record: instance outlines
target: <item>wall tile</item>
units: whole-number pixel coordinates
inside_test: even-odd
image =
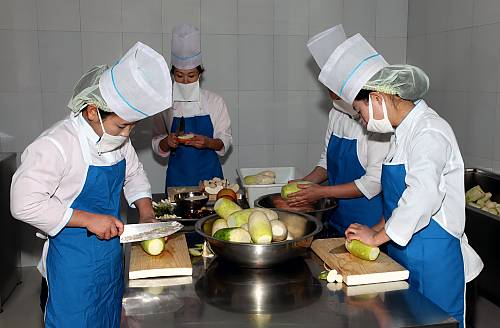
[[[199,28],[200,24],[201,0],[162,0],[163,16],[163,33],[171,33],[173,28],[177,25],[186,23],[191,24]]]
[[[274,150],[275,152],[274,165],[280,167],[287,167],[289,166],[297,168],[302,174],[307,170],[307,144],[279,144],[275,146]]]
[[[444,105],[438,108],[433,106],[434,110],[449,123],[453,130],[462,151],[465,149],[466,140],[468,132],[468,118],[471,113],[469,106],[469,99],[472,93],[466,92],[447,91],[440,94],[444,99]]]
[[[259,34],[272,35],[274,31],[274,1],[262,0],[238,0],[238,34]]]
[[[450,14],[448,9],[451,0],[427,0],[428,2],[426,7],[427,11],[427,27],[426,31],[428,34],[431,33],[442,32],[447,30],[449,18]]]
[[[307,124],[308,128],[308,144],[324,143],[325,134],[328,126],[328,119],[329,113],[333,106],[331,101],[326,90],[322,91],[310,91],[308,99],[309,103],[308,110],[308,120]]]
[[[133,0],[123,0],[123,32],[162,33],[162,0],[143,0],[139,1]]]
[[[272,167],[274,164],[274,145],[248,145],[242,146],[241,144],[238,148],[238,158],[240,168],[249,168],[268,167]]]
[[[1,145],[4,152],[22,152],[35,138],[41,134],[42,130],[42,118],[41,97],[40,93],[0,93],[0,107],[2,110],[2,118],[0,121],[0,131],[15,138],[6,145]]]
[[[212,91],[216,93],[222,97],[228,108],[229,113],[231,122],[231,126],[233,141],[232,140],[233,145],[239,145],[239,112],[238,95],[238,91],[216,90]]]
[[[409,37],[425,35],[427,27],[427,8],[429,5],[429,0],[408,0],[408,14],[407,33]]]
[[[17,0],[15,1],[4,1],[0,2],[0,29],[34,30],[37,28],[36,15],[36,9],[35,0]]]
[[[309,5],[308,1],[298,0],[275,0],[274,5],[275,28],[274,29],[275,34],[282,35],[301,35],[308,36],[308,15]]]
[[[203,0],[201,3],[201,31],[205,34],[238,34],[237,0]]]
[[[496,119],[495,117],[496,127],[494,133],[494,152],[493,159],[498,162],[500,162],[500,143],[498,143],[498,140],[500,140],[500,132],[498,128],[500,125],[500,107],[499,109],[500,101],[500,94],[497,95],[496,114]]]
[[[48,30],[71,31],[80,31],[79,1],[80,0],[37,0],[37,24],[39,30]]]
[[[388,63],[395,64],[406,63],[406,38],[394,38],[376,37],[376,48],[379,53],[381,53]]]
[[[83,58],[83,72],[87,71],[92,67],[98,65],[112,65],[120,58],[123,53],[122,33],[92,32],[82,32]]]
[[[450,4],[447,9],[449,12],[448,29],[456,29],[468,27],[472,26],[473,22],[473,13],[474,1],[470,0],[451,0]]]
[[[240,35],[238,38],[238,86],[240,90],[273,90],[273,71],[274,49],[272,36],[256,35]]]
[[[491,25],[475,27],[472,30],[472,34],[471,75],[471,81],[468,81],[468,84],[473,91],[496,92],[498,87],[498,70],[500,59],[500,46],[498,42],[493,42],[491,41],[497,39],[500,32],[500,24],[495,24]],[[463,78],[466,80],[465,75]]]
[[[320,159],[320,157],[325,147],[324,143],[317,143],[315,144],[307,144],[307,167],[304,173],[307,175],[310,172],[316,167]]]
[[[336,25],[340,24],[344,21],[343,16],[343,0],[309,0],[309,36],[312,36],[320,32]]]
[[[80,32],[39,31],[38,35],[40,56],[40,62],[42,85],[42,92],[48,92],[65,91],[71,94],[73,87],[82,75],[82,41]]]
[[[274,115],[275,108],[273,92],[266,91],[252,92],[247,92],[241,91],[239,94],[239,145],[272,145],[274,142],[274,132],[275,130]]]
[[[446,33],[437,33],[426,36],[425,49],[430,49],[426,51],[426,57],[425,61],[427,70],[426,72],[429,76],[432,86],[431,88],[434,90],[443,90],[446,78],[445,74],[446,54]]]
[[[420,36],[408,37],[407,42],[406,63],[417,66],[421,68],[426,72],[426,64],[425,60],[426,54],[425,43],[425,39],[426,39],[425,35],[418,35]]]
[[[202,35],[202,45],[203,61],[206,71],[204,74],[204,82],[206,87],[209,88],[221,90],[237,90],[238,84],[238,37],[234,35]]]
[[[407,36],[408,1],[409,0],[377,0],[376,15],[376,37],[397,37],[401,38]]]
[[[0,44],[2,44],[2,51],[0,51],[0,70],[2,73],[2,77],[0,80],[0,92],[40,92],[39,49],[38,51],[37,31],[32,31],[0,30]]]
[[[311,56],[306,46],[307,40],[305,36],[275,36],[275,56],[274,60],[275,74],[275,90],[308,90],[313,81],[311,79],[310,72],[307,62]]]
[[[42,116],[43,130],[45,130],[52,126],[55,123],[65,118],[70,114],[70,110],[67,106],[71,96],[71,93],[65,93],[45,92],[41,94],[42,98]]]
[[[475,0],[474,5],[473,23],[475,26],[488,24],[500,22],[500,2],[496,0]]]
[[[376,9],[377,1],[355,0],[346,0],[343,5],[343,23],[346,34],[349,36],[359,33],[366,37],[374,37],[375,35]]]
[[[82,31],[95,31],[108,32],[122,32],[123,25],[122,20],[122,0],[80,0],[81,25]]]
[[[225,156],[221,158],[221,162],[223,170],[224,177],[232,182],[236,182],[238,177],[237,173],[237,169],[239,168],[238,154],[239,150],[238,146],[233,146]]]
[[[472,70],[471,64],[472,40],[471,41],[472,36],[471,29],[462,29],[460,30],[454,30],[447,33],[445,64],[445,73],[446,77],[444,86],[445,90],[462,91],[467,91],[471,89],[471,85],[470,81],[467,77],[471,76]]]
[[[162,55],[163,51],[163,35],[160,33],[129,33],[125,32],[123,35],[123,54],[127,51],[138,42],[141,42],[149,46]]]
[[[292,92],[278,91],[275,96],[276,98],[276,105],[274,121],[275,137],[274,144],[306,144],[308,140],[308,127],[309,107],[308,93],[305,91],[298,91]]]

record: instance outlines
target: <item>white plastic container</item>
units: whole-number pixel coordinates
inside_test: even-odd
[[[289,180],[292,180],[296,178],[296,171],[295,167],[265,167],[261,168],[239,168],[237,171],[239,177],[242,183],[248,203],[248,204],[252,209],[254,206],[254,201],[258,198],[264,195],[281,192],[281,187],[287,184]],[[244,176],[254,175],[263,171],[273,171],[276,175],[275,184],[259,185],[248,185],[244,184]]]

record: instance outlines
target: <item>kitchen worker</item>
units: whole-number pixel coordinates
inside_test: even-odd
[[[333,104],[333,108],[329,114],[329,124],[326,132],[324,149],[316,168],[302,179],[315,183],[299,185],[303,190],[292,194],[288,205],[303,206],[321,198],[332,197],[337,199],[338,207],[329,215],[326,230],[322,235],[327,236],[333,235],[343,236],[348,226],[356,222],[362,222],[366,225],[373,226],[379,222],[382,212],[382,206],[380,178],[382,163],[389,149],[390,136],[367,132],[366,128],[358,120],[359,116],[352,107],[352,101],[348,104],[337,95],[338,90],[333,91],[329,89],[329,94]],[[366,72],[376,71],[388,65],[382,56],[378,56],[371,61],[363,62],[363,59],[376,53],[366,40],[359,35],[346,41],[345,34],[342,25],[338,25],[313,37],[308,43],[308,47],[319,67],[323,68],[331,56],[335,58],[339,52],[344,54],[343,60],[352,70],[338,77],[348,74],[352,82],[347,85],[347,89],[360,88],[366,82],[369,77]],[[344,53],[344,49],[355,41],[357,46],[367,50],[358,54]],[[328,186],[318,185],[328,179]]]
[[[393,65],[384,68],[371,77],[357,96],[353,106],[360,112],[369,131],[393,134],[391,149],[382,169],[382,187],[384,203],[384,217],[377,226],[370,228],[365,225],[353,224],[345,231],[348,239],[357,239],[374,247],[388,242],[388,254],[410,271],[409,281],[412,286],[460,322],[460,327],[464,327],[464,285],[479,274],[483,266],[480,258],[470,246],[464,233],[465,219],[464,163],[452,127],[422,100],[429,87],[429,78],[420,68],[408,65]]]
[[[49,295],[45,313],[45,327],[119,327],[123,288],[122,250],[118,236],[123,232],[123,224],[120,218],[120,195],[123,190],[128,203],[138,209],[141,223],[154,221],[154,212],[152,208],[150,184],[129,138],[130,132],[137,121],[157,113],[171,105],[171,81],[168,75],[168,66],[163,57],[152,49],[141,43],[137,43],[113,67],[101,66],[94,67],[84,74],[75,86],[73,95],[68,105],[73,114],[42,133],[22,154],[20,166],[14,175],[11,187],[11,211],[14,217],[39,229],[50,237],[44,248],[46,255],[46,273],[49,289]]]
[[[173,106],[167,110],[154,117],[152,148],[158,156],[169,158],[166,179],[166,187],[185,186],[197,186],[201,180],[208,180],[216,177],[223,178],[223,173],[219,157],[224,156],[231,146],[232,138],[228,109],[222,97],[212,92],[200,88],[200,79],[203,73],[200,32],[196,27],[186,24],[175,26],[172,33],[171,50],[171,73],[174,79],[173,88]],[[183,143],[179,143],[178,134],[194,134],[194,137]],[[184,132],[178,129],[184,125]]]

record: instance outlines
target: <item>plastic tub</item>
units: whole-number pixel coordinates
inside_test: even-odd
[[[253,208],[255,200],[264,195],[281,192],[281,187],[287,184],[289,180],[292,180],[296,178],[296,167],[264,167],[262,168],[239,168],[237,172],[243,186],[247,200],[250,207]],[[261,185],[248,185],[244,184],[244,176],[254,175],[263,171],[269,171],[267,170],[275,172],[276,175],[275,184]]]

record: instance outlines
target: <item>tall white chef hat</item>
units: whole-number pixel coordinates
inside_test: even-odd
[[[167,63],[161,54],[144,44],[137,42],[117,63],[103,73],[99,81],[99,90],[106,103],[111,110],[123,119],[130,122],[134,122],[153,115],[171,107],[172,103],[172,84]]]
[[[340,24],[319,33],[309,39],[307,46],[311,54],[315,60],[320,69],[323,67],[327,60],[334,51],[340,44],[346,40],[346,36],[342,24]]]
[[[188,24],[182,24],[174,27],[172,32],[171,51],[171,64],[177,68],[182,69],[192,69],[202,64],[201,43],[201,38],[199,29],[192,25]]]
[[[389,64],[384,59],[359,33],[346,40],[335,49],[323,67],[319,76],[319,80],[326,86],[349,104],[353,104],[355,98],[359,92],[366,83],[373,75]]]

